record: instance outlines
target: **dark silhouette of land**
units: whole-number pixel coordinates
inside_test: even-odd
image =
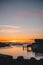
[[[0,42],[0,47],[6,47],[10,46],[10,44],[2,42]]]
[[[29,59],[24,59],[23,56],[19,56],[17,59],[13,59],[13,57],[12,56],[0,54],[0,65],[43,65],[43,59],[37,60],[34,58],[33,57]]]

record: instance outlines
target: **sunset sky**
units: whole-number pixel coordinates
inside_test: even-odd
[[[12,41],[19,42],[31,42],[32,40],[33,39],[38,38],[42,38],[43,40],[43,1],[41,0],[42,1],[38,0],[0,0],[0,41],[10,41],[14,42]],[[30,41],[30,39],[31,39],[31,40]]]

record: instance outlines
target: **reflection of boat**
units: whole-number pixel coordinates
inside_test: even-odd
[[[24,47],[23,45],[23,50],[26,50],[28,52],[32,51],[32,47]]]

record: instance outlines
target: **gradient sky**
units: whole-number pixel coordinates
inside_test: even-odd
[[[43,40],[43,1],[41,0],[42,1],[38,0],[0,0],[0,41],[4,40],[4,41],[9,40],[13,41],[11,40],[20,41],[28,41],[29,39],[42,38]]]

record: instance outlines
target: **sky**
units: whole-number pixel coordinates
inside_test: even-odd
[[[32,42],[32,39],[38,38],[43,39],[43,0],[0,0],[0,41],[11,41],[24,42],[30,42],[30,38]]]

